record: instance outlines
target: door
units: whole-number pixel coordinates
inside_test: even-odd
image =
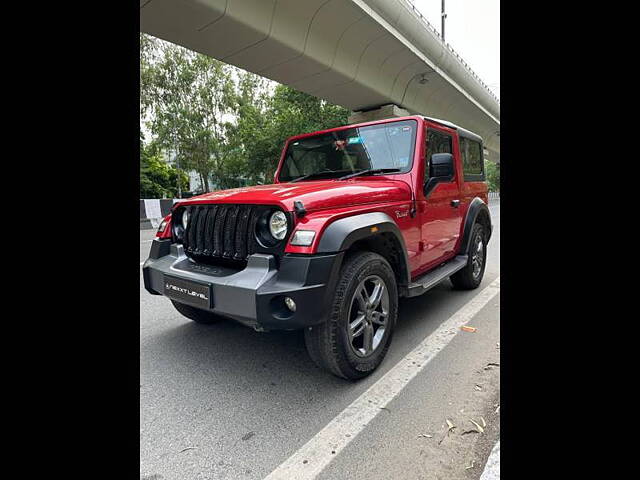
[[[454,145],[453,136],[445,131],[429,126],[427,132],[427,142],[425,150],[425,162],[423,186],[429,178],[429,168],[431,157],[434,153],[450,153],[454,155],[454,177],[452,181],[438,183],[425,199],[422,195],[424,202],[424,207],[421,212],[421,235],[424,248],[422,254],[422,270],[428,269],[453,256],[455,246],[460,234],[462,219],[460,204],[460,177],[457,145]]]

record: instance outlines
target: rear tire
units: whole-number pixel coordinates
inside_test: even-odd
[[[217,323],[225,319],[222,317],[210,312],[196,308],[190,306],[173,300],[171,301],[176,310],[184,316],[193,321],[200,324],[212,324]]]
[[[467,265],[450,277],[451,282],[455,288],[462,289],[474,289],[478,287],[482,280],[485,270],[487,249],[486,248],[486,235],[485,230],[482,224],[476,222],[472,229],[469,247],[467,252],[468,258]]]
[[[342,267],[332,304],[328,322],[305,329],[305,343],[310,356],[318,366],[340,377],[351,380],[364,378],[375,370],[383,360],[387,352],[392,338],[398,310],[398,295],[395,274],[386,259],[376,253],[368,252],[358,252],[347,259]]]

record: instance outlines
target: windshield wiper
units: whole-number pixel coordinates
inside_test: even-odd
[[[399,172],[402,171],[398,168],[377,168],[375,169],[367,169],[363,170],[343,176],[337,179],[340,180],[351,178],[368,174],[373,174],[371,175],[385,173]]]
[[[288,183],[292,183],[316,176],[327,174],[335,173],[338,171],[336,170],[328,170],[328,169],[320,172],[316,172],[299,177],[295,178]]]

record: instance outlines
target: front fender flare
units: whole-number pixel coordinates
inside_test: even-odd
[[[330,224],[324,231],[320,240],[317,251],[319,253],[326,253],[343,251],[347,250],[357,241],[385,233],[393,235],[398,242],[401,253],[400,261],[404,264],[400,265],[402,273],[402,281],[410,282],[409,273],[409,265],[406,246],[401,232],[398,226],[390,216],[382,212],[372,212],[339,219]]]

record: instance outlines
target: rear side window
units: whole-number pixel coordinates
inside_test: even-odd
[[[451,136],[435,130],[429,129],[427,133],[427,156],[426,154],[427,161],[425,171],[425,184],[427,180],[429,173],[432,155],[438,153],[452,153],[452,140]]]
[[[460,150],[462,158],[464,178],[465,181],[485,181],[484,168],[484,161],[482,147],[481,143],[465,137],[460,137]]]

